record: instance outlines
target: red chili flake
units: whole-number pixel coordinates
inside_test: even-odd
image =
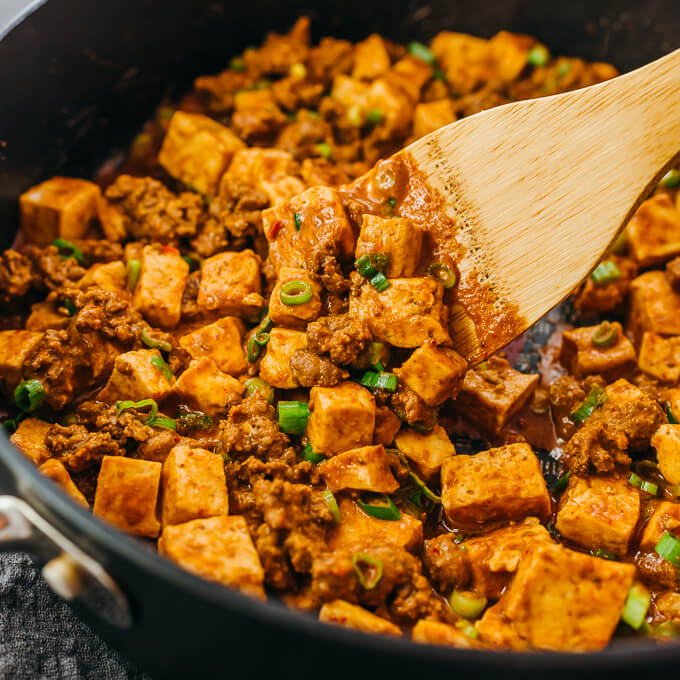
[[[165,245],[161,245],[161,248],[162,252],[167,253],[171,253],[176,254],[179,252],[178,249],[172,246]]]
[[[276,220],[271,226],[268,233],[268,237],[270,240],[275,238],[281,228],[282,228],[283,224],[281,220]]]

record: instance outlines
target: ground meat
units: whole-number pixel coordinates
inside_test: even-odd
[[[54,290],[68,284],[77,282],[85,275],[86,271],[74,258],[62,258],[57,247],[51,245],[44,248],[32,246],[28,249],[28,254],[41,283],[42,289]]]
[[[304,387],[311,387],[315,386],[330,387],[338,384],[343,380],[349,377],[349,373],[339,368],[329,360],[304,349],[296,351],[291,358],[290,363],[290,368],[295,378],[300,385]]]
[[[671,286],[676,292],[680,292],[680,257],[677,257],[666,264],[666,278]]]
[[[122,260],[123,258],[123,247],[118,243],[102,239],[88,239],[86,240],[74,240],[73,242],[80,250],[83,254],[86,264],[91,265],[97,263],[105,263]]]
[[[676,623],[680,623],[680,593],[673,591],[667,591],[658,595],[655,602],[655,608],[659,615],[660,615],[666,620],[672,621]]]
[[[283,544],[285,539],[282,532],[277,532],[265,523],[257,526],[252,530],[253,538],[264,572],[264,580],[267,585],[278,590],[287,590],[295,587],[296,581],[288,560]]]
[[[318,155],[314,146],[323,142],[329,143],[333,141],[331,126],[324,120],[317,116],[313,116],[306,112],[301,112],[296,120],[290,123],[283,128],[276,142],[276,146],[288,152],[298,160],[302,160],[310,156]]]
[[[0,254],[0,307],[7,311],[12,306],[21,302],[20,298],[26,295],[32,288],[36,288],[40,283],[40,278],[37,274],[30,258],[14,250],[8,249]]]
[[[232,458],[243,459],[249,456],[268,459],[280,457],[289,443],[288,437],[280,430],[275,419],[275,410],[257,392],[231,408],[227,420],[221,422],[219,433],[220,452]]]
[[[200,270],[191,273],[188,278],[184,289],[181,306],[181,315],[182,319],[194,317],[198,316],[203,311],[198,307],[197,298],[200,287],[201,277]]]
[[[460,588],[466,585],[469,579],[469,572],[464,552],[455,541],[455,536],[451,534],[443,534],[431,540],[425,542],[425,547],[423,557],[423,562],[432,580],[439,584],[442,590],[448,590],[452,588]]]
[[[393,411],[403,420],[408,423],[421,423],[423,427],[428,428],[432,426],[436,420],[436,409],[427,405],[418,395],[403,384],[398,384],[396,391],[390,396],[390,404]]]
[[[332,362],[336,364],[345,365],[353,363],[366,348],[372,340],[372,336],[365,323],[357,319],[352,318],[347,315],[322,317],[308,324],[306,332],[308,345],[308,349],[315,354],[329,354]]]
[[[173,242],[177,239],[194,236],[203,217],[203,199],[198,193],[186,192],[176,195],[166,188],[161,182],[150,177],[139,178],[121,174],[105,192],[106,198],[123,214],[126,232],[133,238],[144,241],[155,241],[163,243]]]
[[[341,73],[348,73],[352,68],[354,60],[353,47],[350,42],[329,37],[324,37],[317,46],[312,48],[309,52],[308,68],[309,78],[327,85],[331,83],[335,76]]]
[[[149,415],[145,410],[127,409],[117,415],[115,406],[108,406],[101,402],[87,401],[80,404],[75,411],[75,415],[79,424],[85,426],[91,431],[108,433],[122,446],[132,450],[129,444],[134,445],[140,442],[145,442],[153,436],[156,431],[142,422]]]
[[[341,296],[349,290],[350,286],[349,280],[345,278],[335,253],[335,245],[330,243],[315,243],[305,254],[305,268],[309,272],[311,277],[317,281],[331,294],[337,296]]]
[[[66,426],[55,424],[48,431],[45,441],[45,445],[52,455],[60,459],[70,471],[81,472],[99,463],[104,456],[113,456],[124,455],[124,451],[108,432],[89,432],[83,425],[77,424]]]
[[[134,455],[135,458],[159,462],[164,462],[170,452],[175,445],[179,443],[180,439],[179,435],[173,430],[165,428],[154,428],[155,430],[151,437],[139,445]]]
[[[388,606],[390,617],[394,622],[400,625],[411,625],[424,618],[435,620],[445,620],[449,617],[446,605],[435,593],[427,578],[416,571],[409,582],[398,588],[392,601]]]
[[[217,114],[223,114],[233,107],[234,94],[238,91],[253,85],[254,81],[253,77],[245,73],[228,69],[215,76],[203,76],[196,79],[194,85],[196,91],[202,94],[207,107],[210,112]]]
[[[234,132],[249,145],[258,145],[269,146],[273,144],[280,130],[286,123],[286,117],[276,105],[270,105],[265,107],[250,107],[235,111],[231,119],[230,125]]]
[[[635,563],[638,569],[639,577],[646,583],[655,588],[666,588],[677,589],[679,583],[678,570],[674,565],[664,559],[655,553],[639,553],[635,555]]]
[[[272,84],[272,90],[277,103],[283,108],[289,111],[293,111],[303,107],[315,109],[317,105],[324,88],[321,83],[311,83],[306,80],[302,80],[297,78],[289,77],[277,81]]]

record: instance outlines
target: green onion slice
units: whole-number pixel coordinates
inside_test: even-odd
[[[596,286],[603,286],[618,280],[622,274],[620,269],[614,260],[606,260],[598,264],[590,276]]]
[[[387,202],[392,210],[396,207],[397,199],[393,197],[390,197]]]
[[[678,424],[678,420],[675,417],[672,411],[671,407],[670,402],[667,401],[665,405],[665,409],[668,421],[671,424]]]
[[[172,382],[174,378],[171,368],[163,358],[159,356],[154,356],[151,360],[151,364],[159,370],[169,382]]]
[[[643,482],[642,478],[633,472],[631,472],[631,473],[628,480],[631,485],[635,487],[640,488]]]
[[[470,639],[474,640],[478,638],[479,633],[475,626],[465,619],[457,620],[454,625],[459,629]]]
[[[295,213],[294,214],[294,218],[296,231],[300,231],[300,216],[298,212],[297,212]]]
[[[416,421],[408,424],[409,426],[417,432],[423,434],[427,434],[431,432],[434,428],[437,423],[437,413],[434,409],[431,413],[431,417],[429,422],[423,421]]]
[[[365,278],[370,279],[380,272],[384,272],[389,264],[391,256],[389,253],[372,253],[361,255],[354,263],[355,268],[360,275]]]
[[[257,330],[258,333],[270,331],[273,325],[271,318],[267,315],[266,310],[262,310],[265,312],[262,316]]]
[[[145,328],[141,334],[141,339],[144,345],[150,348],[154,349],[158,349],[165,352],[170,352],[172,349],[172,345],[168,342],[151,337]]]
[[[651,600],[651,594],[642,584],[634,583],[627,596],[623,609],[621,619],[634,629],[637,630],[641,627],[645,619]]]
[[[245,71],[246,66],[244,61],[242,57],[233,57],[229,63],[229,69],[237,72],[241,72]]]
[[[592,414],[594,410],[601,407],[607,401],[607,395],[603,388],[598,386],[594,386],[582,404],[574,411],[570,415],[571,420],[577,423],[581,423],[587,419]]]
[[[332,156],[332,149],[330,145],[324,142],[316,144],[316,150],[319,155],[325,159],[330,160]]]
[[[449,602],[453,611],[458,615],[466,619],[475,619],[479,617],[484,610],[488,603],[487,598],[468,591],[460,591],[454,589],[449,598]]]
[[[366,112],[366,122],[370,125],[374,126],[380,124],[383,118],[383,114],[381,108],[375,108]]]
[[[672,534],[666,531],[655,547],[655,552],[666,561],[670,562],[676,566],[680,566],[680,540]]]
[[[680,170],[676,169],[671,169],[663,177],[660,182],[661,185],[667,188],[674,188],[680,185]]]
[[[274,388],[262,379],[259,377],[253,377],[245,381],[246,392],[246,396],[251,396],[256,392],[260,392],[267,401],[268,403],[273,404],[274,400]]]
[[[567,488],[569,480],[573,474],[571,470],[569,470],[557,480],[554,486],[554,490],[555,494],[560,494]]]
[[[136,402],[132,400],[119,401],[115,403],[115,407],[116,415],[119,416],[123,410],[134,408],[135,409],[142,409],[148,406],[152,408],[149,413],[149,418],[153,419],[156,415],[158,411],[158,406],[155,400],[150,398],[142,400]]]
[[[361,379],[360,384],[372,390],[376,390],[380,389],[392,392],[396,390],[398,382],[397,376],[395,374],[387,372],[381,372],[367,371]]]
[[[314,464],[317,464],[325,460],[324,456],[315,452],[312,447],[311,443],[307,443],[303,449],[302,456],[303,460],[308,461]]]
[[[298,280],[285,282],[281,287],[280,292],[280,298],[282,303],[288,306],[295,306],[304,304],[308,302],[312,299],[313,295],[312,289],[310,283]]]
[[[427,266],[427,273],[438,282],[443,285],[443,287],[447,289],[453,287],[457,281],[457,276],[454,270],[443,263],[434,262]]]
[[[27,413],[31,412],[38,408],[43,402],[46,396],[46,392],[40,380],[36,379],[22,380],[14,390],[14,400],[17,407],[21,410]]]
[[[181,425],[187,429],[193,430],[194,429],[207,430],[212,428],[213,424],[213,418],[204,412],[191,410],[185,406],[180,406],[177,419]]]
[[[616,555],[602,548],[598,548],[593,554],[594,557],[615,561],[617,559]]]
[[[323,491],[323,495],[335,524],[341,524],[341,518],[339,509],[337,501],[333,493],[329,488]]]
[[[615,344],[618,340],[619,335],[616,327],[608,321],[604,321],[596,328],[591,337],[591,341],[594,346],[601,349],[608,348]]]
[[[16,431],[20,422],[26,417],[26,413],[22,412],[13,418],[9,418],[4,421],[1,426],[5,431],[8,436]]]
[[[127,287],[130,291],[134,290],[138,282],[141,270],[141,262],[137,259],[130,259],[127,263]]]
[[[529,52],[527,56],[527,60],[531,65],[539,67],[545,66],[548,63],[550,56],[549,52],[545,46],[539,45],[535,45]]]
[[[363,552],[355,552],[351,559],[352,565],[360,584],[364,590],[372,590],[378,585],[382,578],[383,574],[383,563],[380,559],[370,556]]]
[[[157,416],[151,420],[144,421],[146,425],[154,427],[161,427],[173,430],[176,430],[176,420],[165,416]]]
[[[415,41],[411,41],[408,46],[408,52],[414,56],[431,65],[435,64],[436,59],[431,49],[422,43]]]
[[[69,316],[73,316],[77,313],[77,309],[73,301],[67,298],[64,302],[64,306],[68,312]]]
[[[51,244],[57,247],[63,260],[72,258],[76,260],[78,264],[83,265],[85,262],[85,258],[83,252],[74,244],[69,241],[62,238],[57,238]]]
[[[659,488],[657,484],[647,481],[642,481],[640,488],[643,492],[646,492],[652,495],[656,495]]]
[[[401,513],[390,497],[382,494],[379,498],[366,502],[359,498],[358,503],[364,512],[375,518],[388,521],[395,521],[401,519]]]
[[[279,401],[277,405],[278,419],[279,426],[283,432],[290,434],[299,435],[304,433],[310,414],[307,403],[300,401]]]
[[[247,356],[248,362],[253,363],[259,358],[260,352],[262,346],[258,342],[255,335],[250,338],[248,343],[247,352]]]
[[[377,272],[370,280],[371,285],[379,292],[383,292],[385,290],[390,287],[390,283],[386,276],[381,272]]]

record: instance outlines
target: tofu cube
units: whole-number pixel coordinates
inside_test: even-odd
[[[680,380],[680,336],[676,336],[665,338],[655,333],[647,331],[643,334],[638,357],[638,365],[639,369],[663,382],[676,383]]]
[[[563,537],[588,549],[596,550],[600,548],[619,556],[625,555],[640,514],[640,496],[638,490],[631,486],[624,477],[610,476],[596,476],[585,478],[573,476],[569,480],[568,487],[561,497],[555,523],[555,527]]]
[[[481,619],[476,622],[475,626],[479,633],[479,638],[482,644],[486,644],[498,649],[507,649],[515,651],[524,651],[530,648],[528,641],[521,637],[515,630],[512,624],[502,612],[502,601],[486,609]]]
[[[51,329],[59,330],[67,327],[70,322],[70,318],[67,313],[62,313],[58,311],[54,302],[50,301],[44,301],[31,305],[31,313],[26,321],[25,327],[27,331],[41,333],[46,330]]]
[[[417,622],[412,631],[412,640],[419,643],[443,645],[456,648],[464,649],[468,649],[480,647],[479,643],[466,635],[460,630],[454,626],[449,624],[431,620],[422,619]]]
[[[529,445],[524,443],[514,443],[481,452],[475,455],[458,455],[447,458],[443,461],[441,471],[442,493],[442,503],[447,516],[456,527],[471,527],[495,520],[517,521],[529,516],[537,516],[542,519],[549,517],[551,509],[550,499],[538,460]]]
[[[21,421],[16,430],[10,437],[10,441],[36,465],[40,465],[48,459],[51,455],[45,444],[45,438],[52,425],[51,423],[35,418],[29,417]]]
[[[179,342],[180,346],[190,354],[193,359],[210,358],[219,370],[233,376],[237,376],[245,372],[248,365],[246,356],[242,344],[243,335],[245,330],[241,320],[235,317],[228,316],[180,337]]]
[[[663,271],[648,271],[635,278],[631,284],[630,303],[627,327],[634,336],[637,345],[640,341],[645,331],[650,331],[663,336],[669,335],[674,336],[680,335],[680,295],[673,290]]]
[[[555,544],[540,546],[523,561],[508,591],[501,600],[503,612],[518,634],[539,650],[583,652],[600,650],[607,645],[620,619],[623,606],[635,574],[635,566],[592,557]]]
[[[640,540],[639,549],[645,552],[653,552],[655,547],[666,531],[675,534],[680,526],[680,503],[664,501],[657,504],[654,508],[653,513],[647,522]]]
[[[192,360],[187,369],[182,372],[174,384],[174,392],[182,401],[187,402],[197,409],[210,415],[218,414],[234,403],[245,390],[245,386],[239,380],[219,370],[213,361],[208,357]]]
[[[452,101],[447,98],[429,102],[423,102],[416,105],[414,115],[414,136],[418,138],[426,135],[456,120],[456,115],[453,109]]]
[[[290,368],[290,360],[295,351],[307,348],[307,337],[305,332],[280,328],[272,328],[270,332],[270,339],[266,347],[266,352],[260,363],[260,377],[275,388],[284,389],[293,389],[300,386]]]
[[[443,302],[443,287],[433,278],[402,278],[390,280],[390,287],[380,293],[369,283],[362,285],[357,294],[353,291],[350,295],[349,306],[350,315],[365,322],[376,340],[387,342],[398,347],[409,348],[419,347],[429,341],[438,344],[450,344],[451,340],[448,331],[448,311]]]
[[[266,599],[263,585],[264,574],[258,554],[252,542],[245,518],[241,516],[220,516],[204,519],[198,519],[178,525],[165,526],[158,544],[159,552],[183,568],[207,579],[238,590],[245,594],[262,600]]]
[[[161,482],[162,493],[161,518],[163,526],[182,523],[197,519],[228,514],[229,506],[223,456],[203,449],[178,444],[172,449],[162,465]]]
[[[61,461],[54,458],[50,458],[39,466],[39,471],[54,482],[61,487],[64,492],[75,501],[88,508],[89,504],[87,500],[80,490],[73,481],[70,475]]]
[[[156,515],[156,511],[161,473],[162,463],[119,456],[104,456],[98,477],[93,509],[93,514],[110,522],[120,529],[129,533],[154,538],[158,536],[161,526]]]
[[[525,68],[527,64],[527,60],[530,49],[536,46],[536,41],[531,37],[506,31],[501,31],[490,39],[489,43],[490,55],[495,67],[496,75],[504,82],[508,83],[517,79]]]
[[[384,447],[380,445],[373,445],[350,450],[334,456],[319,465],[319,471],[329,488],[334,492],[341,491],[346,489],[387,494],[393,493],[399,488],[399,484],[392,473]]]
[[[472,590],[481,594],[490,600],[499,599],[518,569],[522,560],[538,545],[552,542],[550,535],[536,517],[530,517],[519,523],[493,531],[487,534],[464,541],[461,545],[465,552],[465,558],[470,570]]]
[[[413,109],[414,95],[418,83],[414,83],[414,87],[409,87],[404,73],[397,74],[393,72],[377,79],[370,84],[364,100],[365,110],[379,109],[382,115],[381,124],[386,135],[406,134],[413,117]]]
[[[378,519],[368,515],[352,500],[346,497],[339,500],[339,507],[341,522],[330,530],[327,536],[327,544],[332,551],[359,550],[375,545],[389,545],[402,548],[408,551],[417,552],[422,548],[423,540],[423,526],[420,520],[406,513],[402,513],[399,520],[389,521]]]
[[[365,109],[365,100],[368,90],[369,85],[361,81],[355,77],[351,77],[341,73],[334,77],[330,95],[333,100],[339,103],[348,109],[353,106],[358,105]]]
[[[495,356],[469,370],[466,374],[460,391],[454,403],[454,408],[469,420],[496,434],[505,427],[511,419],[529,400],[539,382],[539,375],[527,375],[514,370],[505,359]]]
[[[364,40],[356,44],[354,50],[354,64],[352,74],[353,78],[361,80],[374,80],[388,71],[390,67],[391,63],[388,51],[383,38],[377,34],[372,34]]]
[[[234,153],[246,145],[228,128],[201,114],[177,111],[172,117],[158,158],[159,162],[169,174],[201,194],[212,196],[216,194],[220,179],[230,162]]]
[[[414,275],[420,259],[423,235],[421,230],[407,218],[400,217],[384,218],[364,213],[362,220],[360,233],[356,248],[356,259],[365,254],[388,254],[390,258],[386,273],[389,278],[410,277]]]
[[[656,431],[652,437],[650,443],[656,450],[659,471],[663,474],[667,481],[674,485],[680,484],[680,425],[674,424],[663,424]]]
[[[85,288],[91,286],[98,286],[104,289],[127,297],[127,272],[125,263],[121,261],[115,261],[113,262],[96,264],[89,268],[85,275],[78,281],[77,285],[81,288]]]
[[[445,74],[447,82],[458,95],[463,95],[471,92],[483,81],[488,79],[492,74],[493,64],[491,60],[491,49],[489,41],[470,35],[448,31],[441,31],[433,40],[431,44],[432,51]]]
[[[437,424],[429,433],[420,433],[410,428],[404,428],[395,436],[395,445],[408,459],[414,463],[417,473],[427,479],[431,479],[439,474],[443,461],[456,454],[455,448],[444,428]]]
[[[414,392],[429,406],[436,406],[451,398],[456,398],[468,368],[468,362],[453,350],[446,348],[440,348],[432,343],[428,342],[415,350],[402,366],[394,371],[401,382]]]
[[[411,54],[407,54],[396,62],[385,76],[384,80],[395,86],[407,95],[413,104],[417,103],[420,99],[421,95],[421,90],[427,81],[431,79],[434,73],[434,69],[429,63]]]
[[[376,406],[375,419],[375,423],[373,439],[373,444],[382,444],[385,446],[390,446],[394,440],[401,427],[401,421],[389,407],[383,406]]]
[[[247,249],[239,252],[224,252],[206,259],[202,264],[200,286],[197,298],[197,305],[206,311],[250,317],[265,305],[265,301],[261,294],[262,290],[260,269],[261,259],[251,250]]]
[[[160,353],[157,349],[132,351],[121,354],[116,357],[113,370],[106,385],[99,394],[97,399],[110,405],[119,400],[130,400],[137,401],[150,398],[159,401],[171,392],[173,384],[152,361],[153,357],[162,358]]]
[[[181,315],[182,298],[189,273],[189,266],[175,247],[158,245],[144,246],[142,255],[140,275],[133,296],[133,307],[140,312],[150,324],[166,329],[173,329],[178,325]]]
[[[611,325],[616,335],[616,340],[610,345],[606,347],[597,347],[593,342],[593,336],[600,326],[575,328],[564,332],[562,336],[562,342],[560,354],[560,361],[573,376],[580,377],[593,374],[599,374],[610,380],[615,378],[635,364],[636,356],[634,347],[623,333],[621,325],[614,321]]]
[[[644,202],[639,208],[628,224],[626,230],[629,251],[634,260],[642,267],[648,267],[662,263],[680,254],[680,214],[670,195],[666,193],[658,193]]]
[[[375,423],[375,398],[368,390],[354,382],[345,382],[331,388],[317,387],[311,388],[309,405],[310,415],[307,425],[306,433],[315,452],[328,455],[370,445],[372,441]],[[263,377],[268,382],[272,382]]]
[[[298,268],[282,267],[279,271],[276,284],[269,300],[269,316],[273,323],[287,326],[304,328],[307,322],[315,320],[321,313],[322,308],[321,293],[322,288],[318,283],[312,280],[304,269]],[[292,282],[301,282],[311,289],[312,297],[307,303],[291,305],[284,303],[281,296],[283,292],[281,288]],[[288,290],[288,294],[296,294],[301,290],[302,286]]]
[[[6,392],[12,392],[21,381],[23,364],[41,340],[44,333],[24,330],[6,330],[0,332],[0,384]]]
[[[343,600],[336,600],[323,604],[319,612],[319,620],[325,622],[368,633],[401,636],[400,628],[385,619],[375,615],[360,606],[352,604]]]
[[[97,184],[81,179],[61,177],[53,177],[30,189],[19,197],[21,219],[21,227],[26,240],[40,246],[46,246],[59,237],[69,240],[84,238],[90,228],[91,221],[97,216],[97,203],[102,191]]]

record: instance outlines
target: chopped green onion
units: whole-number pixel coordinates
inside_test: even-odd
[[[389,253],[372,253],[370,254],[363,254],[354,263],[355,268],[362,277],[369,279],[379,273],[384,272],[388,265],[391,257]]]
[[[631,473],[628,480],[631,485],[635,487],[640,488],[643,482],[642,478],[633,472],[631,472]]]
[[[408,46],[408,52],[414,56],[431,65],[434,65],[436,60],[435,56],[428,46],[416,41],[411,41]]]
[[[85,258],[83,253],[79,248],[69,241],[62,238],[57,238],[52,243],[52,245],[56,246],[58,249],[62,258],[67,259],[72,258],[76,260],[78,264],[83,265],[85,262]]]
[[[280,298],[282,303],[288,306],[296,306],[304,304],[310,301],[313,296],[312,288],[309,282],[297,280],[285,282],[281,287],[280,292]]]
[[[148,398],[137,402],[132,400],[118,401],[115,406],[116,415],[119,416],[123,410],[132,409],[141,409],[150,406],[150,411],[145,423],[146,424],[154,420],[158,412],[158,406],[156,400]]]
[[[4,421],[3,422],[1,427],[5,430],[8,435],[13,433],[17,430],[19,423],[27,416],[23,411],[13,418],[9,418]]]
[[[667,188],[674,188],[680,185],[680,170],[676,169],[671,169],[663,177],[660,182],[661,185]]]
[[[369,515],[375,518],[388,521],[395,521],[401,519],[401,513],[390,497],[384,495],[370,502],[366,502],[358,498],[358,505]]]
[[[298,212],[297,212],[295,213],[294,214],[294,218],[296,231],[300,231],[300,216]]]
[[[569,62],[563,62],[558,66],[557,71],[557,76],[562,77],[566,75],[570,72],[572,68],[572,64]]]
[[[367,371],[361,379],[360,384],[370,389],[382,389],[393,393],[397,387],[398,380],[396,375],[392,373],[382,372],[377,373],[372,371]]]
[[[396,206],[397,201],[396,198],[390,197],[387,202],[393,211]]]
[[[675,417],[672,411],[671,407],[670,402],[666,401],[665,408],[666,413],[668,421],[671,424],[678,424],[678,420]]]
[[[380,559],[374,558],[362,552],[357,552],[352,555],[351,561],[358,580],[364,590],[373,590],[379,583],[383,575],[383,563]],[[373,572],[372,578],[369,578],[371,572]],[[361,567],[364,565],[365,569]]]
[[[247,350],[247,358],[250,363],[254,363],[259,358],[261,347],[257,340],[255,335],[249,339]]]
[[[389,363],[390,359],[390,349],[388,345],[382,342],[377,341],[373,341],[369,347],[368,354],[370,365],[376,365],[379,363],[384,367],[384,363]]]
[[[188,255],[183,255],[182,258],[188,265],[190,271],[194,271],[198,269],[198,264],[196,260],[192,257]]]
[[[248,397],[252,396],[255,392],[260,392],[267,401],[268,403],[273,404],[274,400],[274,388],[262,379],[258,377],[253,377],[245,381],[246,393]]]
[[[527,60],[531,65],[539,67],[545,66],[548,63],[550,56],[549,52],[545,46],[539,45],[535,45],[529,52],[527,56]]]
[[[567,488],[569,480],[573,474],[571,470],[569,470],[557,480],[554,486],[554,490],[555,494],[560,494]]]
[[[420,489],[415,491],[412,495],[408,497],[408,501],[414,505],[419,510],[424,510],[422,502],[423,491]]]
[[[433,410],[431,417],[430,422],[420,421],[409,423],[409,426],[417,432],[423,434],[427,434],[432,431],[437,423],[437,412]]]
[[[449,602],[453,611],[458,615],[466,619],[474,619],[479,617],[484,610],[487,604],[487,598],[467,591],[460,591],[454,589],[449,598]]]
[[[176,420],[165,416],[157,416],[150,420],[145,421],[146,425],[154,427],[161,427],[173,430],[176,430]]]
[[[596,408],[600,408],[607,400],[607,395],[603,388],[598,386],[594,386],[582,404],[574,411],[570,415],[571,420],[577,423],[581,423],[587,419],[593,412]]]
[[[325,489],[323,493],[324,498],[326,502],[334,523],[339,525],[341,522],[341,517],[337,501],[333,493],[330,489]]]
[[[279,401],[277,406],[278,416],[278,422],[282,431],[288,434],[300,435],[304,433],[310,414],[307,403],[300,401]]]
[[[308,461],[314,464],[317,464],[325,460],[324,456],[315,452],[311,444],[307,443],[304,448],[302,454],[303,460]]]
[[[382,292],[388,288],[391,284],[387,278],[382,272],[377,272],[370,280],[371,285],[379,292]]]
[[[605,559],[612,561],[614,561],[618,558],[614,554],[602,548],[598,548],[593,554],[594,557]]]
[[[242,57],[233,57],[229,63],[229,68],[234,71],[241,72],[245,71],[246,67],[245,63]]]
[[[212,417],[205,413],[200,411],[193,411],[184,406],[179,406],[178,420],[181,425],[187,429],[193,430],[194,429],[206,430],[211,429],[214,423]]]
[[[258,328],[258,332],[266,332],[272,329],[273,324],[271,319],[268,315],[266,308],[262,314]]]
[[[64,304],[64,306],[68,312],[69,316],[73,316],[77,313],[77,309],[75,305],[72,300],[69,299],[65,299]]]
[[[163,358],[159,356],[154,356],[151,360],[151,364],[159,370],[169,382],[172,382],[174,378],[171,368]]]
[[[636,582],[630,589],[624,605],[621,617],[623,621],[636,630],[641,627],[645,619],[651,600],[651,593],[642,585]]]
[[[380,108],[370,109],[366,114],[366,120],[369,124],[374,126],[379,124],[383,118],[383,114]]]
[[[664,534],[655,547],[655,551],[664,559],[670,562],[676,566],[680,566],[680,539],[665,530]]]
[[[446,77],[446,76],[445,72],[441,69],[439,68],[435,68],[434,72],[433,77],[434,80],[443,81],[445,81]]]
[[[618,340],[619,335],[616,327],[608,321],[604,321],[596,328],[591,337],[591,341],[594,346],[598,348],[608,348],[615,344]]]
[[[622,275],[621,271],[617,264],[612,260],[606,260],[598,264],[598,265],[590,275],[596,287],[603,286],[618,280]]]
[[[316,150],[319,155],[325,159],[330,160],[332,156],[332,149],[330,145],[324,142],[316,144]]]
[[[453,287],[457,281],[457,276],[454,270],[442,263],[434,262],[427,267],[427,273],[447,289]]]
[[[473,640],[478,638],[479,633],[475,626],[468,621],[463,619],[461,619],[454,624],[467,637]]]
[[[431,501],[435,503],[441,503],[441,497],[433,492],[418,475],[409,469],[409,476],[412,480],[420,489],[423,495]]]
[[[141,262],[137,259],[130,259],[127,263],[127,286],[128,290],[133,291],[135,288],[138,282],[141,270]]]
[[[33,411],[41,405],[46,396],[46,392],[40,380],[35,379],[29,380],[22,380],[15,389],[14,394],[14,400],[17,407],[21,410],[28,413]]]
[[[655,495],[658,493],[659,488],[657,484],[647,481],[642,481],[640,488],[643,491]]]
[[[386,369],[382,362],[378,361],[377,363],[372,364],[372,368],[376,371],[378,372],[382,372]]]
[[[158,349],[165,352],[170,352],[172,349],[172,345],[165,341],[153,338],[149,336],[146,329],[141,332],[141,339],[144,345],[150,348],[154,349]]]

